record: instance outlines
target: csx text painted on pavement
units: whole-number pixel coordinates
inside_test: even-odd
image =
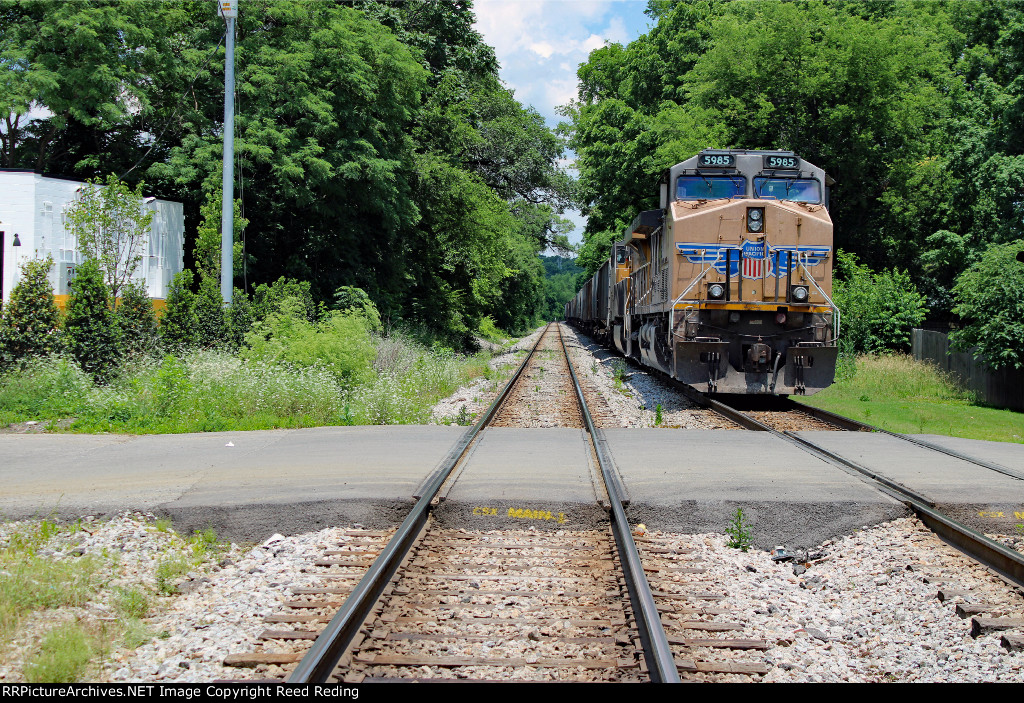
[[[1009,518],[1008,511],[983,511],[978,511],[978,516],[984,518]],[[1013,512],[1013,518],[1019,520],[1024,520],[1024,510]]]
[[[521,508],[513,508],[511,507],[507,509],[507,516],[518,519],[554,521],[560,524],[566,523],[566,518],[563,512],[553,512],[546,510],[537,510]],[[473,515],[478,516],[498,516],[498,509],[485,506],[478,506],[473,508]]]

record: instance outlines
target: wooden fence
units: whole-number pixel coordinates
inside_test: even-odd
[[[977,357],[971,352],[951,351],[948,336],[940,332],[918,329],[912,331],[912,352],[915,359],[931,361],[941,369],[957,377],[966,388],[975,392],[980,401],[989,405],[1017,410],[1024,410],[1024,370],[1006,368],[997,370],[992,369],[985,364],[983,357]]]

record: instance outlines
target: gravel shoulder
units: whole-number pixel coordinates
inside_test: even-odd
[[[908,681],[961,682],[996,681],[1024,682],[1024,654],[1004,651],[999,633],[970,637],[970,622],[954,615],[955,602],[997,603],[1000,616],[1024,618],[1024,597],[937,539],[915,519],[903,519],[868,528],[811,550],[806,568],[791,562],[773,562],[767,552],[730,550],[725,535],[652,534],[696,551],[727,578],[715,584],[727,593],[726,603],[747,626],[773,645],[760,655],[771,671],[764,677],[694,675],[697,679],[780,682]],[[108,597],[115,586],[139,585],[152,591],[153,609],[146,622],[154,638],[137,649],[116,648],[90,675],[90,681],[199,682],[256,676],[252,670],[223,667],[224,654],[252,651],[269,615],[298,588],[309,586],[312,577],[301,570],[328,544],[340,540],[342,528],[286,537],[277,535],[257,546],[232,545],[181,579],[178,595],[160,596],[155,593],[155,566],[181,538],[156,528],[153,516],[130,512],[106,522],[88,521],[88,530],[63,531],[46,546],[48,559],[75,559],[81,554],[118,555],[107,585],[95,599],[80,608],[32,616],[14,639],[0,647],[0,683],[23,682],[22,662],[49,625],[64,618],[109,617]],[[944,603],[936,599],[939,581],[966,594]],[[25,524],[0,523],[0,541]],[[1024,539],[1009,536],[1004,540],[1022,550]]]

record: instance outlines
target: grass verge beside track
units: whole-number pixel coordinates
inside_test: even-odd
[[[955,381],[930,365],[902,355],[860,356],[855,360],[855,369],[837,373],[837,381],[832,387],[812,396],[795,400],[877,426],[890,431],[911,434],[932,434],[995,441],[1024,443],[1024,413],[985,407],[976,404],[973,395],[959,387]]]

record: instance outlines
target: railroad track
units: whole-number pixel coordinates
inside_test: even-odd
[[[921,493],[801,435],[788,431],[779,431],[732,407],[726,403],[697,392],[687,386],[678,385],[692,397],[750,429],[768,432],[831,464],[855,473],[912,510],[920,520],[945,541],[1017,585],[1024,586],[1024,555],[978,532],[937,508],[935,501]],[[844,423],[858,431],[875,430],[933,451],[939,452],[1024,481],[1024,476],[1020,472],[904,435],[882,430],[821,410],[821,416],[836,424]]]
[[[996,472],[1024,482],[1024,472],[913,437],[888,431],[833,413],[797,403],[787,398],[756,399],[742,398],[737,401],[754,405],[753,412],[735,408],[735,401],[707,395],[656,371],[640,366],[630,360],[634,366],[659,378],[700,406],[712,410],[743,428],[769,433],[847,472],[852,472],[910,508],[918,518],[942,539],[1017,586],[1024,586],[1024,555],[984,535],[938,509],[935,502],[926,496],[896,481],[814,441],[806,435],[796,435],[795,431],[829,428],[841,431],[874,432]],[[784,418],[808,417],[812,423],[794,427]]]
[[[698,562],[687,548],[644,535],[633,538],[625,516],[626,499],[601,433],[587,409],[588,403],[557,327],[551,327],[540,339],[488,412],[469,430],[418,496],[419,502],[399,529],[392,533],[349,530],[306,570],[320,582],[315,587],[299,589],[280,611],[268,617],[261,650],[226,657],[225,665],[256,667],[262,674],[295,683],[422,681],[460,679],[629,682],[640,681],[675,682],[688,675],[740,674],[757,676],[769,671],[761,658],[744,656],[770,647],[765,640],[752,638],[721,602],[725,597],[718,565]],[[447,529],[432,522],[429,509],[448,475],[487,426],[551,427],[555,425],[585,427],[604,485],[609,522],[603,530],[528,530],[471,531]]]
[[[680,539],[630,533],[622,508],[629,503],[613,467],[602,434],[584,408],[573,409],[570,399],[595,394],[582,388],[573,369],[555,351],[553,330],[535,347],[491,409],[448,456],[453,468],[485,426],[587,426],[593,452],[605,481],[612,521],[607,531],[460,531],[434,525],[428,511],[446,478],[444,466],[418,492],[422,514],[414,511],[395,535],[349,531],[308,569],[320,579],[318,586],[298,591],[269,621],[263,635],[268,651],[231,656],[225,663],[262,666],[265,673],[294,682],[356,682],[469,679],[485,680],[668,681],[683,679],[753,678],[769,672],[764,653],[775,641],[745,623],[758,621],[729,607],[722,579],[723,565],[701,562]],[[1006,648],[1021,647],[1019,613],[1010,602],[982,594],[962,595],[953,580],[941,591],[979,633],[1003,629]],[[806,439],[764,425],[733,408],[729,420],[781,436],[814,453]],[[559,386],[558,377],[573,377],[572,387]],[[886,492],[902,501],[905,497],[890,487]]]

